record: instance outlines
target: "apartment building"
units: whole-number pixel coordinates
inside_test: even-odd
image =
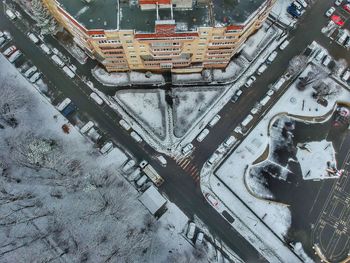
[[[178,73],[189,73],[200,72],[204,69],[211,68],[225,68],[234,54],[239,52],[247,38],[258,29],[267,17],[275,0],[257,0],[251,1],[239,0],[103,0],[81,0],[77,1],[67,0],[42,0],[46,6],[63,27],[71,33],[76,43],[92,57],[99,61],[110,72],[117,72],[133,70],[154,71],[170,71]]]

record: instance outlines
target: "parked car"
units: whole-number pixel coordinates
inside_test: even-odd
[[[291,16],[295,18],[299,18],[301,16],[301,12],[293,5],[290,5],[287,9],[287,11]]]
[[[199,232],[196,239],[195,244],[196,245],[200,245],[202,243],[204,235],[203,232]]]
[[[294,6],[297,10],[302,11],[303,10],[303,6],[296,1],[295,0],[292,4],[292,6]]]
[[[287,40],[286,40],[283,42],[282,43],[279,48],[280,50],[284,50],[289,44],[290,42]]]
[[[27,35],[32,42],[36,44],[40,43],[39,42],[39,40],[37,36],[30,32],[28,32]]]
[[[214,116],[214,118],[209,122],[208,126],[211,127],[215,126],[217,123],[221,118],[221,116],[219,115],[218,115]]]
[[[193,144],[190,143],[188,144],[184,147],[182,149],[182,153],[185,154],[189,153],[194,147]]]
[[[198,138],[196,138],[198,142],[202,142],[209,133],[209,130],[208,129],[204,129],[197,137]]]
[[[330,7],[325,13],[326,17],[330,17],[335,11],[336,10],[335,7]]]
[[[333,22],[337,25],[341,27],[345,24],[345,22],[342,18],[341,16],[336,15],[332,14],[334,15],[331,15],[331,18],[332,22]]]
[[[350,4],[345,4],[343,7],[343,9],[350,13]]]
[[[16,16],[12,10],[8,9],[7,8],[6,12],[5,12],[8,17],[12,20],[16,19]]]
[[[94,92],[93,91],[90,95],[90,96],[98,105],[102,105],[103,103],[103,101],[101,97],[99,96]]]
[[[239,98],[243,92],[242,93],[242,89],[241,91],[240,89],[236,91],[234,95],[231,99],[231,101],[235,103]]]
[[[215,207],[216,206],[220,203],[209,193],[206,193],[205,196],[208,201],[211,205]]]
[[[16,46],[12,45],[14,46],[11,46],[4,51],[3,54],[8,57],[14,53],[17,49]]]
[[[308,5],[306,1],[304,0],[297,0],[297,2],[301,5],[302,5],[303,8],[307,8]]]
[[[16,50],[10,57],[9,55],[9,62],[13,63],[14,62],[22,55],[22,52],[20,50]]]
[[[336,6],[340,6],[342,4],[343,0],[336,0],[335,3]]]
[[[31,83],[34,83],[38,81],[41,75],[39,72],[37,72],[31,76],[29,80],[30,80]]]
[[[267,65],[265,64],[263,64],[258,68],[257,73],[259,75],[260,75],[267,69]]]
[[[348,70],[346,70],[343,74],[341,78],[344,82],[347,82],[349,80],[350,76],[350,71]]]
[[[274,61],[278,54],[277,51],[273,51],[269,56],[266,61],[267,64],[270,64]]]
[[[167,160],[163,157],[165,156],[159,155],[157,155],[156,158],[161,164],[161,165],[165,167],[167,164]]]
[[[131,136],[136,142],[141,143],[143,140],[140,135],[135,132],[136,131],[132,131],[130,134]]]
[[[330,63],[332,61],[330,57],[330,56],[327,55],[327,57],[326,55],[322,63],[322,64],[327,67]]]
[[[131,128],[131,126],[123,119],[122,118],[119,122],[120,125],[127,131],[129,131]]]
[[[6,41],[6,39],[5,38],[1,36],[0,39],[0,46],[4,44]]]
[[[224,146],[224,147],[228,148],[232,146],[237,140],[235,136],[231,136],[229,137],[225,140],[223,144]]]
[[[244,85],[244,86],[248,88],[256,81],[256,77],[254,76],[252,76],[249,78],[248,79]]]
[[[195,223],[191,222],[189,225],[187,232],[187,238],[192,239],[193,239],[196,227]]]
[[[35,66],[30,67],[28,70],[25,71],[24,75],[26,78],[30,78],[37,70],[37,67]]]

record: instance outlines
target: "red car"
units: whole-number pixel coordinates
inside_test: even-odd
[[[332,15],[331,18],[331,20],[335,23],[340,26],[343,26],[345,22],[341,19],[341,17],[336,15]]]
[[[3,54],[8,57],[9,57],[17,50],[16,46],[12,45],[14,46],[11,46],[4,51]]]
[[[350,13],[350,4],[345,4],[347,5],[343,5],[343,9]]]

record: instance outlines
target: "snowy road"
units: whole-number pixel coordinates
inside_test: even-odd
[[[303,17],[297,30],[291,32],[292,41],[288,48],[281,53],[267,70],[250,89],[245,91],[244,97],[235,104],[229,103],[224,107],[220,114],[222,118],[212,131],[205,141],[200,144],[196,145],[196,149],[189,164],[183,169],[172,160],[168,160],[168,165],[166,169],[149,158],[157,154],[149,146],[136,144],[116,123],[120,119],[115,112],[107,107],[101,108],[89,100],[88,95],[91,90],[78,80],[74,81],[69,80],[47,57],[42,56],[37,46],[30,42],[25,35],[25,27],[19,25],[19,21],[14,25],[1,13],[0,18],[1,29],[7,29],[13,34],[15,43],[51,81],[52,86],[63,96],[69,97],[77,104],[78,108],[96,122],[104,131],[110,135],[117,144],[121,144],[139,159],[148,159],[164,177],[166,181],[161,190],[190,217],[195,214],[207,224],[212,232],[217,235],[239,255],[248,262],[256,262],[259,256],[255,249],[227,224],[228,223],[209,206],[203,198],[199,188],[190,175],[195,169],[199,169],[217,147],[247,115],[256,102],[260,100],[265,94],[269,84],[275,82],[284,71],[290,59],[301,52],[312,40],[316,40],[326,47],[332,47],[332,55],[336,58],[347,56],[347,61],[350,62],[350,54],[344,54],[344,50],[329,41],[320,30],[327,21],[323,16],[324,11],[329,5],[329,1],[319,0]],[[86,65],[78,65],[78,71],[85,75],[89,75],[93,62],[89,61]],[[58,44],[57,49],[63,50]]]
[[[13,42],[38,68],[50,81],[50,88],[54,88],[61,98],[68,97],[72,100],[79,109],[79,113],[87,115],[90,119],[94,120],[103,131],[109,135],[116,145],[120,145],[125,149],[130,152],[140,161],[144,159],[149,161],[165,179],[165,183],[162,185],[161,189],[169,199],[177,205],[188,217],[193,218],[195,214],[207,225],[212,233],[223,241],[243,259],[247,262],[262,262],[264,261],[253,247],[232,228],[205,200],[197,184],[172,160],[168,160],[168,165],[166,169],[149,157],[155,156],[156,152],[150,147],[144,144],[138,144],[117,124],[120,118],[115,112],[106,106],[102,107],[97,106],[89,97],[91,90],[83,83],[79,79],[71,80],[49,60],[46,56],[42,55],[41,50],[27,38],[25,28],[20,21],[16,21],[15,24],[11,22],[1,13],[0,18],[0,30],[6,29],[10,31],[14,39]],[[3,11],[1,3],[1,12]]]

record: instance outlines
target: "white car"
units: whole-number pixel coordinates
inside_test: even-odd
[[[34,83],[38,81],[41,75],[39,72],[37,72],[31,77],[29,78],[31,79],[29,79],[31,83]]]
[[[255,76],[251,76],[246,82],[244,85],[244,86],[248,88],[256,81],[256,77]]]
[[[335,11],[336,10],[335,7],[331,7],[326,11],[325,15],[328,17],[330,17]]]
[[[127,131],[128,131],[132,128],[131,127],[124,119],[121,119],[119,122],[119,123],[122,127],[123,128]]]
[[[188,144],[182,149],[182,153],[185,154],[189,153],[194,147],[190,142],[189,144]]]
[[[94,92],[93,91],[90,95],[90,96],[98,105],[102,105],[103,103],[103,101],[101,97],[99,96]]]
[[[37,70],[37,67],[35,66],[30,67],[28,70],[25,71],[24,76],[27,78],[31,77]]]
[[[218,115],[214,116],[214,118],[209,122],[208,126],[211,127],[215,126],[217,123],[221,118],[221,116],[219,115]]]
[[[301,4],[305,9],[308,5],[305,0],[298,0],[296,1],[300,4]]]
[[[282,50],[284,50],[289,44],[290,42],[287,40],[286,40],[280,45],[279,49]]]
[[[343,0],[336,0],[335,3],[336,6],[340,6],[342,4]]]
[[[19,50],[15,51],[10,57],[9,55],[9,62],[13,63],[14,62],[22,55],[22,52]]]
[[[196,227],[195,223],[191,222],[189,225],[187,233],[187,238],[189,239],[193,239]]]
[[[270,57],[268,57],[266,62],[268,63],[266,64],[270,64],[274,61],[278,54],[277,51],[273,51],[269,56]]]
[[[202,142],[209,133],[209,130],[208,129],[204,129],[197,137],[198,138],[196,138],[198,142]]]
[[[5,43],[6,39],[4,37],[0,37],[0,46]]]

